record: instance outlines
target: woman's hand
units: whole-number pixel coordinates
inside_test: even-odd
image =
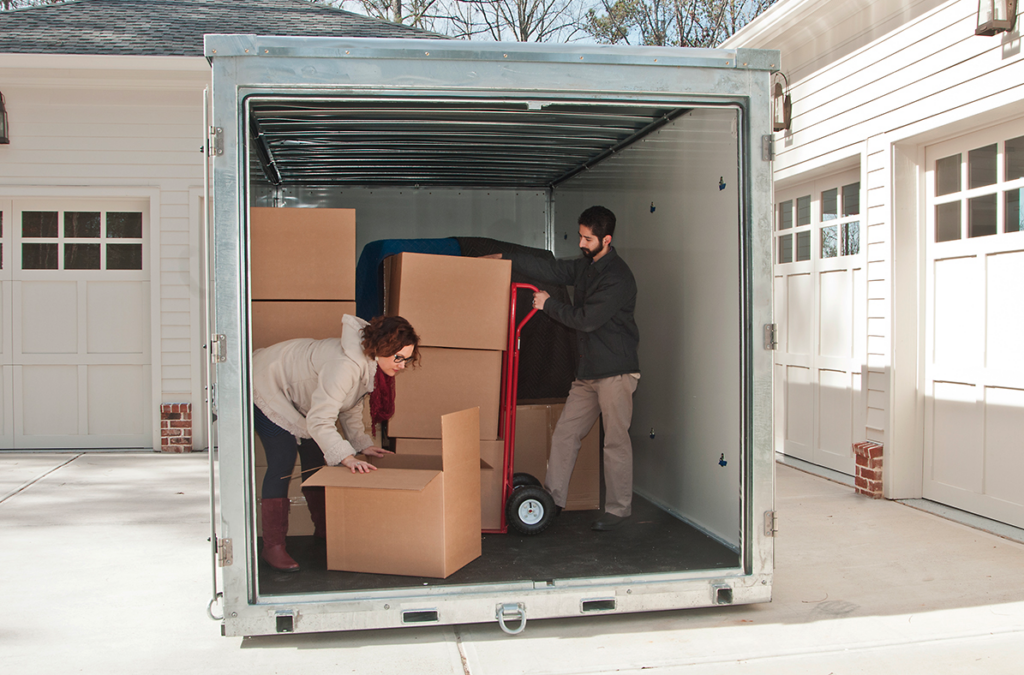
[[[377,457],[384,457],[385,455],[394,454],[393,452],[377,447],[369,447],[362,450],[361,453],[368,456]]]
[[[354,455],[347,455],[340,463],[350,469],[352,473],[368,473],[377,470],[377,468],[368,462],[359,459]]]

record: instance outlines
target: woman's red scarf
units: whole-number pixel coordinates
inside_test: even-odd
[[[395,397],[394,378],[385,374],[382,369],[378,367],[375,374],[375,386],[370,395],[370,406],[371,422],[375,438],[377,425],[390,419],[395,411]]]

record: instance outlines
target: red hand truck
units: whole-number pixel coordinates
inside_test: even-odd
[[[507,533],[509,527],[523,534],[530,535],[539,533],[548,527],[556,514],[556,507],[551,496],[542,486],[539,480],[529,474],[514,472],[516,413],[520,342],[522,329],[538,311],[535,307],[517,324],[516,307],[517,292],[521,290],[540,291],[534,284],[512,283],[510,294],[510,315],[507,348],[503,356],[502,387],[500,403],[499,432],[504,440],[504,448],[502,470],[501,512],[500,529],[483,531],[489,533]]]

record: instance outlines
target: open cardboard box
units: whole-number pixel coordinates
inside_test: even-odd
[[[303,486],[322,486],[326,489],[327,565],[328,570],[446,578],[481,555],[479,409],[474,408],[441,416],[441,469],[425,467],[436,459],[427,456],[389,457],[379,463],[384,467],[366,474],[353,473],[345,467],[324,467],[304,482]]]
[[[504,507],[502,500],[502,470],[504,451],[504,440],[480,441],[481,469],[480,483],[481,487],[481,526],[483,530],[498,530],[501,526],[501,512]],[[438,439],[402,439],[393,439],[395,453],[403,458],[426,456],[435,464],[439,462],[442,450],[442,441]],[[391,462],[394,458],[389,456],[381,459]],[[375,458],[373,462],[379,466],[387,466],[379,463]],[[431,463],[424,466],[433,466]]]

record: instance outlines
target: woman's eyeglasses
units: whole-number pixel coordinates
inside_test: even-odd
[[[399,364],[410,360],[413,357],[404,357],[399,354],[396,354],[393,358],[395,363],[399,363]]]

